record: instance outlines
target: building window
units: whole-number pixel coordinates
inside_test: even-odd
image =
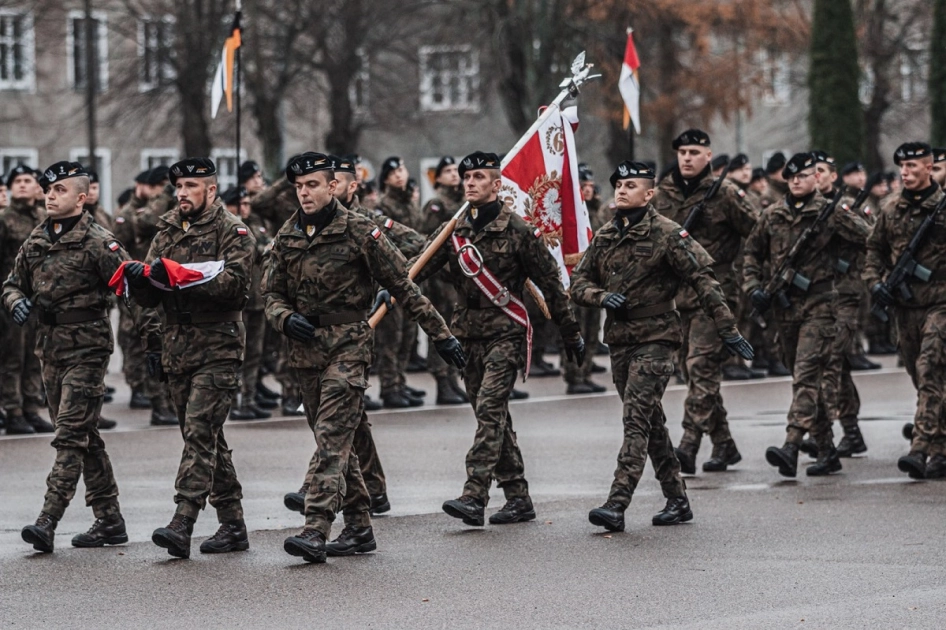
[[[929,64],[928,55],[925,50],[910,49],[902,52],[900,56],[900,69],[901,99],[905,102],[917,102],[926,100],[928,90],[928,70]]]
[[[78,91],[86,89],[88,77],[86,47],[86,24],[84,11],[69,11],[67,35],[68,65],[69,84],[72,88]],[[94,66],[96,74],[97,89],[100,93],[107,89],[108,81],[108,53],[107,30],[107,17],[104,12],[94,11],[92,15],[95,36],[95,44],[93,48]]]
[[[214,162],[217,170],[218,190],[218,195],[230,188],[237,186],[238,178],[238,169],[241,162],[245,160],[245,151],[241,150],[241,156],[238,160],[234,149],[214,149],[211,154],[211,158]]]
[[[364,49],[357,50],[358,68],[354,74],[349,89],[349,98],[353,109],[356,114],[364,116],[368,113],[369,99],[369,63],[368,56]]]
[[[153,148],[151,149],[143,149],[141,152],[140,166],[142,171],[149,170],[162,165],[169,166],[179,161],[179,150],[170,148]]]
[[[421,109],[425,111],[464,111],[475,112],[479,110],[479,64],[478,55],[470,45],[464,46],[426,46],[420,48],[420,95]]]
[[[34,168],[38,168],[38,153],[36,149],[30,148],[0,148],[0,177],[5,178],[10,171],[19,164],[23,164]]]
[[[789,102],[791,95],[790,72],[790,62],[787,54],[774,51],[768,50],[761,52],[760,66],[762,74],[763,103],[770,105],[781,105]]]
[[[139,89],[140,93],[162,88],[168,85],[175,76],[173,61],[173,37],[174,21],[172,16],[166,16],[159,18],[144,18],[138,21]]]
[[[71,148],[69,157],[70,161],[76,161],[96,171],[99,177],[100,187],[100,203],[106,210],[111,211],[113,201],[112,197],[111,168],[111,153],[110,149],[102,147],[97,147],[95,151],[95,161],[93,165],[90,160],[87,147]]]
[[[32,90],[34,86],[34,37],[32,14],[5,10],[0,10],[0,90]]]

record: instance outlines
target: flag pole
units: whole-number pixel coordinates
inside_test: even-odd
[[[628,139],[629,159],[634,162],[635,159],[635,128],[632,120],[630,122],[630,115],[628,115],[629,123],[627,127],[628,133]],[[626,34],[629,38],[633,32],[633,28],[629,26],[626,30]]]
[[[235,160],[236,170],[238,173],[241,161],[241,73],[242,69],[241,54],[242,45],[235,50],[235,78],[234,83],[236,107],[236,156]],[[241,42],[242,40],[241,7],[242,3],[241,0],[236,0],[236,22],[240,31]]]

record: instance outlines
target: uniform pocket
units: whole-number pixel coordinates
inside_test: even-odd
[[[644,374],[649,374],[659,376],[671,376],[674,372],[674,366],[672,361],[667,359],[652,359],[642,361],[640,365],[640,372]]]
[[[81,392],[84,397],[90,399],[96,398],[103,397],[105,392],[105,387],[103,383],[98,385],[90,386],[85,386],[81,388]]]
[[[230,390],[234,390],[238,388],[239,384],[239,379],[235,374],[229,373],[216,373],[212,375],[212,381],[214,386],[219,389]]]

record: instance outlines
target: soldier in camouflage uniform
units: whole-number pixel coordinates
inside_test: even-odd
[[[434,255],[418,276],[422,282],[444,269],[461,298],[451,320],[451,327],[460,337],[469,358],[464,375],[466,389],[477,419],[477,428],[473,445],[466,457],[467,480],[461,497],[442,504],[445,512],[469,525],[482,526],[491,484],[494,479],[505,494],[506,504],[489,518],[492,525],[532,520],[535,514],[524,473],[524,465],[512,424],[508,403],[518,371],[526,359],[528,330],[522,298],[526,281],[530,277],[542,291],[555,324],[559,327],[570,360],[584,360],[584,345],[577,322],[569,308],[557,265],[546,246],[540,230],[532,228],[497,197],[501,187],[500,160],[494,153],[475,152],[460,162],[459,171],[464,183],[465,198],[472,205],[458,224],[452,237]],[[482,265],[502,288],[489,298],[463,270],[470,274],[455,247],[465,241],[470,252],[482,252]],[[439,228],[427,241],[432,242],[443,228]]]
[[[87,170],[90,181],[90,188],[87,200],[84,205],[84,210],[92,215],[95,222],[104,227],[109,231],[113,231],[114,227],[111,215],[106,211],[100,202],[100,184],[98,175],[95,171]]]
[[[836,311],[838,298],[835,282],[838,248],[844,241],[856,245],[863,242],[869,229],[867,223],[840,205],[817,230],[796,259],[790,271],[811,281],[806,292],[792,284],[783,290],[788,304],[777,303],[774,318],[777,323],[782,359],[793,372],[793,400],[789,410],[786,440],[782,448],[772,447],[766,451],[766,460],[784,476],[796,477],[798,452],[805,432],[810,433],[817,445],[819,460],[805,471],[810,476],[820,476],[840,471],[842,466],[832,439],[831,423],[838,415],[836,402],[840,368],[833,349],[837,333]],[[814,157],[809,153],[800,153],[793,156],[782,172],[789,185],[789,192],[780,204],[773,204],[764,212],[745,245],[744,287],[758,313],[765,313],[778,296],[768,294],[768,275],[775,272],[802,232],[813,223],[828,202],[818,193]]]
[[[241,370],[245,349],[245,328],[241,318],[251,280],[256,244],[247,227],[239,219],[228,213],[216,195],[216,168],[208,158],[190,158],[174,164],[170,170],[171,184],[176,187],[178,206],[160,218],[147,259],[153,261],[149,269],[139,262],[130,264],[127,274],[134,298],[144,307],[163,307],[165,322],[161,354],[148,353],[149,371],[166,375],[168,387],[184,440],[184,449],[175,485],[176,512],[168,526],[154,531],[152,541],[176,557],[189,558],[192,527],[208,500],[216,510],[220,526],[215,535],[200,545],[202,554],[248,550],[248,542],[241,501],[242,492],[223,430],[231,404],[239,391]],[[179,263],[223,263],[219,273],[202,284],[171,290],[170,276],[162,258]]]
[[[324,562],[327,554],[343,556],[376,549],[369,513],[369,499],[353,444],[354,434],[364,419],[363,406],[373,334],[366,320],[377,280],[400,300],[402,308],[424,327],[440,351],[462,364],[462,351],[437,312],[407,276],[405,260],[376,224],[342,206],[334,197],[337,186],[331,158],[322,154],[307,153],[290,160],[286,177],[295,187],[302,208],[277,233],[265,272],[266,313],[268,322],[290,338],[290,360],[300,375],[306,413],[318,447],[310,462],[305,509],[306,525],[299,535],[285,539],[286,552],[310,562]],[[344,506],[345,528],[335,540],[326,545],[336,513]]]
[[[764,168],[768,178],[768,189],[765,195],[762,196],[761,205],[761,209],[765,209],[774,204],[779,205],[788,191],[787,183],[782,176],[782,171],[786,164],[786,159],[783,153],[777,152],[770,157]]]
[[[914,254],[916,261],[933,273],[926,283],[912,277],[906,280],[914,298],[904,301],[897,289],[886,284],[889,274],[922,222],[943,199],[944,191],[932,179],[933,156],[931,146],[920,142],[910,142],[900,146],[893,157],[903,178],[904,190],[883,207],[867,242],[867,255],[863,276],[877,305],[888,307],[895,318],[903,361],[917,391],[917,403],[909,454],[898,459],[898,468],[914,479],[946,477],[946,427],[944,423],[944,393],[946,389],[946,256],[946,213],[940,212]]]
[[[730,432],[721,392],[722,368],[730,355],[719,335],[712,316],[701,305],[695,291],[686,284],[675,298],[682,321],[683,344],[688,385],[683,421],[684,433],[676,454],[683,472],[690,475],[696,473],[696,457],[703,434],[708,434],[713,444],[712,457],[702,466],[705,472],[725,471],[742,459]],[[739,290],[734,271],[734,262],[743,239],[749,235],[758,220],[758,214],[741,188],[728,180],[723,182],[714,197],[706,202],[704,210],[689,228],[690,236],[706,250],[713,260],[711,267],[727,298],[730,310],[736,312]],[[701,130],[691,129],[680,134],[671,144],[677,153],[678,167],[660,182],[652,203],[659,214],[680,225],[684,223],[695,206],[701,203],[716,179],[711,174],[712,153],[709,136]]]
[[[22,529],[22,538],[40,552],[53,552],[55,528],[75,494],[80,477],[84,479],[87,503],[97,519],[88,532],[77,536],[71,542],[76,547],[97,547],[125,543],[128,539],[118,503],[118,489],[97,423],[103,400],[105,371],[113,348],[112,332],[107,316],[110,294],[108,282],[127,256],[119,241],[82,209],[89,187],[89,177],[79,163],[58,161],[43,174],[48,219],[33,231],[20,249],[12,272],[3,285],[3,305],[20,327],[25,324],[35,310],[40,342],[36,349],[41,361],[50,414],[55,423],[55,436],[52,443],[57,455],[47,482],[45,502],[37,522]],[[157,326],[155,321],[151,334],[156,340]]]
[[[712,257],[676,223],[659,214],[653,204],[655,169],[639,162],[622,162],[611,176],[617,211],[614,220],[598,231],[572,275],[571,297],[579,305],[607,309],[604,339],[611,351],[613,380],[624,404],[624,440],[607,502],[589,513],[589,522],[612,531],[624,531],[624,517],[649,455],[667,502],[664,510],[653,517],[653,525],[670,525],[691,520],[693,516],[660,401],[674,369],[673,358],[683,342],[682,321],[674,303],[682,281],[692,287],[701,307],[709,314],[716,334],[720,336],[729,350],[751,360],[752,348],[739,334],[725,293],[711,271]]]
[[[47,433],[54,431],[53,425],[37,414],[44,405],[41,365],[34,352],[37,330],[35,321],[30,321],[24,326],[14,326],[9,313],[3,312],[0,316],[0,332],[3,351],[0,361],[0,373],[4,374],[0,382],[0,404],[5,412],[7,434],[31,434],[36,432]],[[13,269],[15,258],[20,247],[34,229],[44,218],[44,210],[35,203],[36,191],[40,189],[36,179],[36,174],[30,167],[20,164],[9,173],[6,184],[9,190],[10,204],[0,212],[0,281],[7,278]]]

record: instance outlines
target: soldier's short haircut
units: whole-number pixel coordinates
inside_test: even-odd
[[[88,194],[90,187],[91,181],[88,176],[77,176],[79,177],[69,178],[74,181],[74,185],[77,193],[83,194]]]

